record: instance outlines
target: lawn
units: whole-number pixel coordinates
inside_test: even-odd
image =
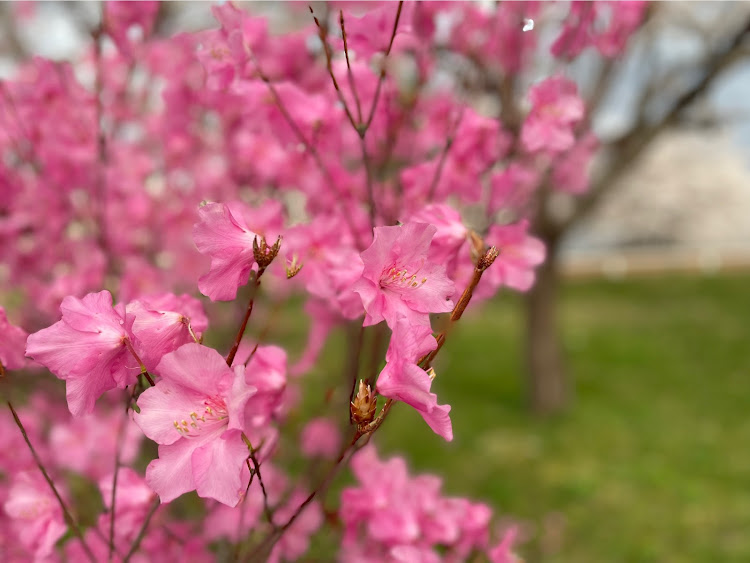
[[[400,404],[377,438],[383,451],[404,453],[415,469],[443,474],[448,492],[488,499],[499,513],[520,521],[527,539],[518,549],[528,562],[750,561],[750,275],[734,275],[712,278],[680,277],[614,282],[601,281],[567,282],[562,301],[562,327],[570,372],[575,379],[576,401],[567,413],[547,419],[534,418],[524,407],[519,352],[522,321],[518,299],[503,295],[483,309],[481,318],[467,318],[449,339],[438,363],[438,375],[434,387],[442,401],[451,404],[456,439],[448,445],[432,434],[411,409]]]

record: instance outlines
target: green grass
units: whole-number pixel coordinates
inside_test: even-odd
[[[750,561],[750,275],[737,275],[713,278],[679,277],[617,282],[568,282],[562,298],[562,328],[569,370],[575,381],[575,402],[565,414],[541,420],[525,410],[519,349],[522,324],[518,300],[507,295],[484,307],[481,317],[468,317],[450,338],[440,356],[434,388],[442,402],[451,404],[455,438],[449,445],[431,433],[415,412],[400,404],[377,436],[381,451],[403,453],[415,469],[444,475],[446,492],[486,499],[500,515],[520,521],[526,539],[518,549],[529,562],[679,562]]]

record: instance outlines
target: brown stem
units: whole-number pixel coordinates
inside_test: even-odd
[[[308,496],[301,504],[287,522],[281,526],[276,528],[260,543],[256,549],[251,550],[252,555],[249,558],[250,561],[264,561],[267,556],[282,536],[292,525],[305,509],[317,496],[325,491],[336,474],[343,466],[342,462],[347,455],[354,447],[362,434],[357,431],[348,445],[344,446],[339,455],[319,484]]]
[[[121,449],[123,444],[125,432],[127,427],[127,419],[122,421],[117,436],[115,452],[115,463],[112,487],[110,509],[110,522],[108,544],[109,542],[108,561],[111,562],[115,549],[114,536],[116,513],[116,493],[121,460]]]
[[[308,7],[313,17],[314,21],[318,29],[319,37],[323,46],[326,60],[327,69],[331,78],[338,98],[343,107],[348,118],[352,126],[355,130],[359,130],[346,101],[340,89],[332,67],[332,50],[327,40],[328,33],[327,26],[321,25],[320,22],[313,12],[312,7]],[[349,62],[347,53],[347,66]]]
[[[462,106],[461,111],[448,135],[439,159],[435,173],[431,182],[427,200],[430,201],[434,199],[436,189],[440,179],[448,153],[453,143],[456,132],[462,119],[465,106]]]
[[[360,134],[360,145],[366,176],[366,184],[369,212],[370,222],[373,229],[376,225],[376,205],[374,197],[372,167],[368,151],[366,147],[365,136],[366,131],[363,130]]]
[[[379,99],[382,86],[386,76],[386,62],[392,48],[401,14],[403,5],[403,1],[400,1],[398,7],[391,36],[388,47],[383,60],[379,79],[367,121],[364,126],[365,131],[368,129],[373,120],[375,112]]]
[[[160,505],[160,500],[157,498],[154,502],[143,523],[129,551],[123,560],[123,563],[127,563],[130,559],[137,551],[144,537],[149,524],[154,514]]]
[[[345,26],[343,10],[340,10],[340,24],[344,46],[344,50],[347,66],[347,72],[349,85],[352,91],[356,106],[358,119],[358,123],[362,123],[362,116],[361,105],[351,69],[348,48],[347,38]]]
[[[255,454],[255,451],[251,451],[250,458],[252,462],[255,475],[257,475],[263,497],[264,513],[268,521],[272,527],[276,527],[273,521],[273,512],[270,507],[266,488],[260,470],[260,465]]]
[[[245,331],[254,306],[254,300],[260,283],[260,279],[266,269],[260,266],[257,273],[253,275],[253,286],[251,290],[251,294],[243,320],[238,331],[233,345],[226,359],[227,365],[231,367],[236,354]]]
[[[342,206],[343,216],[353,236],[362,250],[367,243],[363,244],[357,235],[358,231],[353,222],[351,215],[346,208],[345,203],[348,199],[347,195],[341,191],[322,159],[320,154],[312,143],[308,141],[304,134],[292,117],[282,100],[275,87],[268,76],[264,74],[256,58],[252,52],[248,52],[249,56],[259,77],[267,86],[272,96],[277,107],[299,141],[304,145],[306,150],[312,157],[329,186],[336,190],[339,197],[335,200]]]
[[[23,425],[16,411],[10,401],[6,401],[16,424],[20,431],[38,467],[57,500],[63,512],[64,518],[66,522],[80,541],[85,552],[90,561],[96,563],[96,559],[85,540],[81,531],[49,475],[31,442]]]

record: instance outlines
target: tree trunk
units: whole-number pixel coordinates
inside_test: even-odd
[[[559,280],[559,267],[557,259],[557,242],[547,240],[547,258],[537,271],[536,283],[525,295],[525,313],[526,321],[525,348],[528,392],[530,405],[533,411],[543,414],[548,414],[564,410],[570,399],[571,391],[566,376],[560,336],[557,324],[557,315]]]

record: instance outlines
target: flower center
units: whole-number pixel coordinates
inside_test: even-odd
[[[395,290],[415,289],[420,287],[428,281],[426,277],[419,279],[418,274],[420,269],[417,269],[415,273],[411,274],[406,268],[402,268],[395,266],[383,270],[380,279],[380,284],[381,288],[389,288]]]
[[[225,401],[221,398],[215,397],[211,397],[204,400],[203,404],[205,409],[199,413],[194,411],[189,414],[189,419],[177,420],[173,422],[175,428],[183,437],[197,437],[208,429],[227,424],[228,413]]]

